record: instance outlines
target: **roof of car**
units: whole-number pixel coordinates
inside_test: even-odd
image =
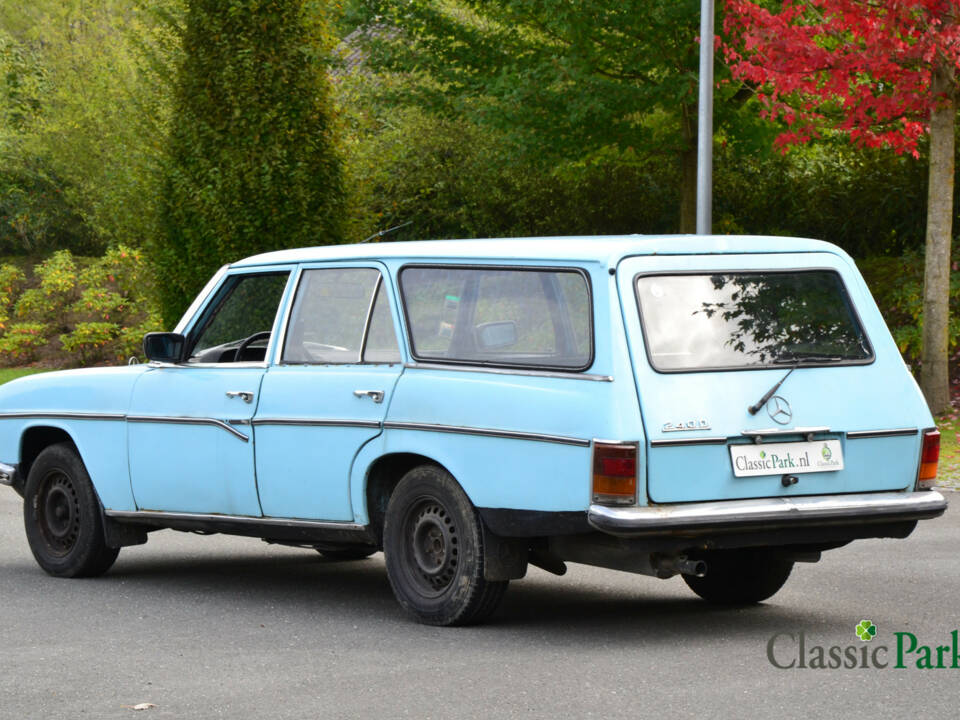
[[[618,236],[586,236],[441,240],[334,245],[276,251],[252,256],[234,263],[233,267],[345,260],[361,260],[398,258],[420,260],[485,260],[585,261],[614,264],[625,256],[659,254],[768,253],[797,252],[822,252],[843,253],[836,246],[823,241],[791,237],[715,235],[622,235]]]

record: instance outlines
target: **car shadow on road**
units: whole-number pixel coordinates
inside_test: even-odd
[[[591,646],[637,643],[671,643],[736,636],[768,638],[772,633],[801,628],[826,633],[845,629],[851,619],[845,615],[837,617],[787,592],[761,605],[746,607],[716,607],[692,596],[677,596],[678,579],[667,581],[612,573],[612,587],[567,582],[538,571],[527,579],[513,582],[498,612],[484,625],[455,631],[477,638],[543,637],[544,632],[557,632]],[[356,624],[375,620],[380,627],[395,623],[414,633],[445,631],[417,625],[394,601],[380,554],[361,561],[330,561],[305,550],[303,554],[204,556],[199,557],[126,559],[96,584],[98,591],[109,593],[109,582],[123,582],[125,591],[174,604],[201,593],[207,602],[236,603],[239,598],[253,610],[267,604],[280,610],[291,621],[313,622],[319,606],[326,613],[341,613],[343,621]]]

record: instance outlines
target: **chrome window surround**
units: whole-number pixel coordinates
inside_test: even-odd
[[[399,285],[398,300],[406,334],[406,340],[411,358],[419,364],[446,364],[485,368],[504,368],[551,371],[561,374],[572,374],[581,373],[592,367],[596,359],[595,335],[594,300],[592,281],[589,273],[581,267],[575,265],[565,266],[532,265],[528,264],[486,264],[448,262],[434,263],[413,262],[401,266],[396,273]],[[490,270],[498,271],[559,272],[575,273],[582,277],[586,287],[588,302],[589,355],[586,363],[580,367],[569,367],[529,364],[523,364],[435,358],[419,358],[416,354],[412,327],[403,290],[402,273],[408,269]]]
[[[240,268],[229,277],[262,274],[280,274],[284,272],[288,274],[287,284],[283,292],[276,312],[269,342],[262,362],[227,363],[148,363],[152,367],[186,368],[191,367],[201,368],[206,367],[226,368],[235,367],[267,367],[276,346],[278,323],[281,315],[286,316],[289,311],[291,282],[299,275],[297,267],[292,265],[280,265],[248,268]],[[182,318],[175,331],[182,334],[191,319],[199,319],[202,310],[206,309],[208,302],[222,285],[222,281],[231,268],[227,264],[216,273]],[[193,339],[185,336],[186,343],[188,346]],[[195,326],[190,326],[190,335],[195,330]]]
[[[524,370],[516,368],[505,368],[482,366],[449,365],[435,362],[425,363],[419,362],[404,364],[405,369],[439,370],[461,372],[472,372],[518,376],[558,378],[602,382],[614,382],[614,377],[607,375],[580,373],[572,373],[542,370]]]
[[[333,262],[320,265],[311,263],[306,267],[298,265],[293,278],[293,289],[288,296],[276,345],[276,358],[271,358],[268,354],[267,359],[279,366],[314,366],[363,364],[368,365],[389,365],[397,363],[373,363],[363,362],[363,354],[366,348],[372,315],[376,302],[376,298],[381,286],[385,286],[384,279],[385,267],[377,263],[345,264],[338,262]],[[284,347],[292,314],[293,305],[299,292],[303,274],[308,271],[327,269],[353,269],[375,269],[379,274],[366,317],[359,356],[357,363],[308,363],[304,362],[288,363],[282,361]],[[390,311],[391,320],[395,320],[391,303],[388,292],[386,297]],[[403,355],[398,336],[396,337],[398,352],[402,359]],[[396,336],[396,324],[393,331]]]
[[[726,367],[702,367],[678,369],[660,369],[653,363],[646,326],[640,301],[639,280],[644,277],[725,274],[787,274],[811,272],[831,272],[837,275],[851,315],[860,330],[869,350],[869,356],[862,360],[850,360],[839,362],[805,363],[801,366],[806,368],[821,367],[847,367],[873,364],[877,358],[872,343],[843,277],[836,268],[811,266],[795,268],[720,269],[700,269],[696,270],[639,272],[634,275],[631,281],[633,288],[635,304],[640,326],[644,349],[649,367],[657,374],[684,374],[688,373],[780,370],[784,369],[785,365],[753,365]]]

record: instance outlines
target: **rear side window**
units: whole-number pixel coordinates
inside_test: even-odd
[[[647,350],[652,366],[659,371],[673,371],[746,368],[797,364],[857,364],[869,362],[874,358],[869,343],[838,273],[828,270],[639,276],[635,281]]]
[[[400,285],[411,338],[412,353],[417,360],[504,366],[581,370],[592,364],[592,309],[589,286],[585,274],[577,270],[486,267],[428,267],[408,266],[400,272]]]
[[[394,363],[401,361],[384,286],[379,271],[371,268],[323,268],[303,271],[292,309],[281,362],[293,364],[327,364]]]

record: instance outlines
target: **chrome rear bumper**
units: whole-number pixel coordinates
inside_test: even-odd
[[[947,507],[947,500],[937,491],[889,492],[837,495],[806,496],[658,505],[624,508],[590,505],[587,522],[595,529],[609,534],[628,537],[663,533],[700,534],[717,531],[733,531],[761,526],[772,527],[792,527],[798,525],[856,524],[886,521],[930,519],[941,515]]]

